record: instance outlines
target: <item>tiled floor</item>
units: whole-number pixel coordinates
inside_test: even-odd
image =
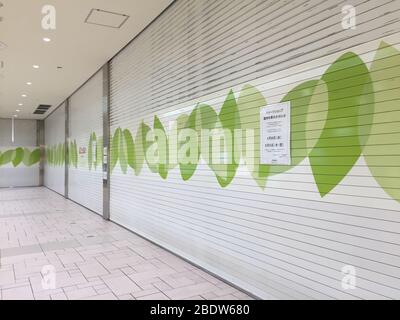
[[[5,299],[126,299],[251,299],[243,293],[146,240],[110,222],[105,221],[99,216],[45,188],[24,188],[22,189],[0,189],[0,300]]]

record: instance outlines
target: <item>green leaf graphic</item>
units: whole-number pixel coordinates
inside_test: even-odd
[[[157,144],[158,156],[158,172],[160,176],[164,179],[166,179],[168,174],[169,160],[168,162],[169,156],[168,139],[163,125],[157,116],[155,116],[154,119],[154,127],[155,131],[159,130],[161,134],[158,138],[156,134],[157,139],[155,142],[156,146]],[[164,141],[159,141],[159,139],[164,139]]]
[[[180,146],[184,145],[188,146],[188,152],[195,152],[195,149],[197,154],[191,155],[194,160],[187,163],[180,163],[180,169],[181,175],[184,181],[188,180],[192,177],[195,172],[201,155],[207,163],[211,157],[211,146],[209,145],[209,141],[202,141],[202,130],[212,130],[214,129],[218,119],[218,116],[214,109],[211,106],[204,104],[197,105],[188,118],[186,128],[194,130],[197,134],[197,147],[196,142],[190,139]]]
[[[154,147],[153,146],[154,142],[155,144],[154,136],[152,136],[152,132],[151,128],[147,125],[143,123],[142,124],[142,137],[141,135],[144,155],[147,165],[151,172],[156,173],[158,173],[158,166],[157,164],[152,162],[150,158],[150,154],[149,149]]]
[[[30,155],[29,160],[29,166],[31,166],[39,162],[40,160],[40,149],[38,148],[34,150],[33,150]]]
[[[78,166],[78,150],[76,140],[74,140],[73,145],[73,156],[72,161],[74,165],[75,168],[79,167]]]
[[[270,166],[266,165],[260,164],[260,110],[267,105],[267,103],[263,95],[254,87],[250,85],[245,85],[240,94],[238,101],[238,107],[243,134],[242,139],[242,153],[244,161],[256,182],[264,190]]]
[[[0,165],[5,165],[11,162],[14,157],[15,151],[13,150],[8,150],[1,154],[0,159]]]
[[[91,134],[90,135],[88,149],[88,164],[89,172],[92,168],[93,162],[93,146],[94,140],[93,133]]]
[[[235,145],[235,130],[240,128],[241,124],[240,121],[239,112],[234,94],[232,90],[230,90],[220,111],[219,118],[219,122],[216,127],[220,127],[223,131],[223,144],[218,153],[218,150],[213,149],[213,157],[215,152],[217,152],[217,156],[220,160],[222,164],[215,164],[212,158],[210,166],[214,172],[221,187],[226,187],[231,183],[236,174],[237,169],[239,165],[241,153],[241,141]],[[238,146],[239,150],[235,150],[235,146]]]
[[[290,101],[291,103],[291,134],[292,132],[291,141],[291,165],[275,165],[270,167],[270,175],[273,175],[285,172],[301,163],[308,156],[307,137],[307,132],[314,129],[307,128],[307,119],[310,112],[313,114],[319,110],[314,110],[314,106],[311,101],[315,93],[320,94],[321,89],[326,90],[323,80],[311,80],[301,84],[292,89],[281,101],[283,102]],[[327,109],[327,103],[325,99],[325,103],[321,103],[316,107],[323,106]],[[322,97],[327,98],[326,94]],[[321,122],[324,123],[325,119]],[[324,116],[326,117],[326,112]]]
[[[118,157],[119,162],[121,170],[125,175],[127,173],[128,165],[127,147],[124,136],[121,129],[119,129],[119,134],[118,132],[119,138]]]
[[[323,80],[319,80],[315,88],[309,104],[308,112],[306,122],[306,145],[308,153],[313,149],[321,135],[324,128],[328,113],[328,88]],[[297,139],[297,134],[292,132],[292,141]],[[293,155],[295,150],[292,150]]]
[[[103,159],[103,137],[98,137],[96,147],[96,158],[95,167],[96,171],[98,166],[102,167]]]
[[[322,197],[328,193],[344,178],[354,165],[360,156],[362,149],[359,137],[359,130],[358,126],[360,110],[363,106],[363,96],[367,83],[371,82],[368,69],[360,58],[353,53],[350,52],[343,55],[331,65],[322,77],[328,88],[329,100],[327,120],[320,138],[310,154],[310,162],[313,173],[319,192]]]
[[[129,130],[127,129],[126,128],[123,132],[123,136],[125,141],[127,151],[127,162],[130,167],[134,170],[136,170],[136,163],[135,148],[135,144],[133,140],[132,136]]]
[[[381,187],[393,198],[400,202],[400,132],[399,128],[400,118],[400,51],[382,41],[371,65],[371,75],[374,84],[375,96],[376,112],[373,119],[373,124],[367,144],[364,150],[365,159],[372,174]]]
[[[23,148],[20,147],[15,150],[14,157],[12,161],[14,167],[17,167],[22,161],[24,156],[24,152]]]
[[[119,151],[121,135],[121,129],[119,128],[117,128],[112,138],[110,152],[111,152],[110,157],[110,167],[112,173],[118,161],[119,155]]]
[[[145,163],[144,144],[144,140],[148,129],[149,129],[142,121],[137,131],[135,139],[135,166],[134,171],[135,169],[135,174],[137,177],[140,173],[143,167],[144,161]]]
[[[66,155],[66,145],[65,143],[66,142],[62,143],[62,165],[65,165]]]
[[[179,161],[178,156],[178,152],[183,143],[179,140],[179,135],[181,131],[181,130],[185,129],[188,121],[188,115],[184,114],[181,114],[173,124],[172,128],[171,129],[171,134],[169,138],[169,151],[171,156],[172,154],[172,159],[169,159],[169,170],[172,170],[178,165]],[[171,135],[173,134],[177,136],[176,137]]]

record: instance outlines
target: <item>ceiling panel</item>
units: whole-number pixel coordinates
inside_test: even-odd
[[[111,58],[167,7],[174,0],[153,0],[149,1],[139,0],[67,0],[28,0],[0,0],[3,5],[0,9],[0,74],[0,118],[7,118],[17,114],[19,118],[42,119],[63,101],[106,62]],[[41,11],[45,5],[52,5],[56,10],[56,30],[46,30],[42,28],[42,19],[46,16]],[[51,105],[51,109],[43,115],[32,114],[40,104]],[[91,12],[96,24],[85,22]],[[126,16],[107,15],[103,12],[116,13]],[[104,26],[100,24],[110,24],[117,27]],[[51,42],[45,42],[43,38],[49,38]],[[101,9],[97,11],[92,9]],[[123,22],[122,26],[118,27]]]

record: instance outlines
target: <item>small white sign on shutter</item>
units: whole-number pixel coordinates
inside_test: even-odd
[[[290,102],[284,102],[280,103],[274,104],[261,109],[260,116],[260,164],[283,165],[290,165],[291,161],[290,136],[291,136],[290,127],[290,113],[291,109]]]

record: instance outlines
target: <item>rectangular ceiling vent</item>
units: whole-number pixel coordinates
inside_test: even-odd
[[[39,105],[33,113],[33,114],[37,114],[41,115],[47,112],[51,106],[52,105],[46,105],[40,104],[42,105]]]
[[[121,28],[124,23],[126,22],[129,17],[128,15],[112,12],[99,9],[92,9],[88,15],[85,20],[85,23],[114,28]]]

